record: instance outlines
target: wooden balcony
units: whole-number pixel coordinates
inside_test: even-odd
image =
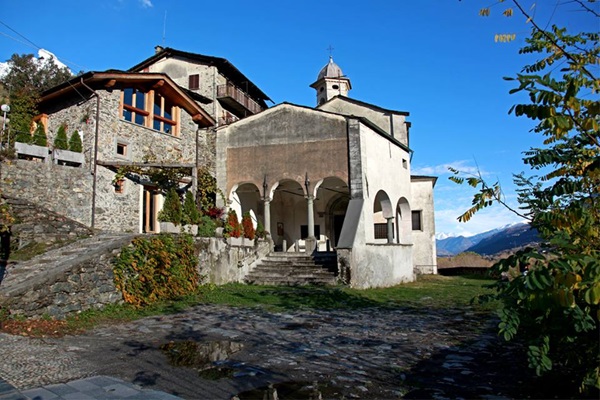
[[[253,100],[243,91],[230,83],[217,86],[217,98],[231,107],[238,116],[242,117],[255,114],[263,110],[259,104]]]

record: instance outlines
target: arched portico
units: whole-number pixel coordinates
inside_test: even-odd
[[[373,238],[376,242],[380,242],[384,240],[388,243],[393,243],[394,233],[394,215],[391,200],[385,191],[379,190],[376,195],[373,204],[373,212],[374,234]]]
[[[243,183],[235,186],[232,189],[229,198],[229,208],[235,210],[240,222],[245,212],[250,213],[254,220],[253,223],[256,228],[256,219],[258,216],[263,214],[263,208],[259,190],[255,184],[251,183]]]
[[[332,247],[336,247],[338,242],[344,221],[350,197],[349,189],[347,183],[341,179],[336,177],[329,177],[320,181],[316,186],[316,198],[315,203],[316,211],[316,215],[315,219],[319,226],[323,226],[319,240],[319,250],[326,250]]]
[[[399,199],[396,208],[396,232],[397,242],[400,244],[412,244],[412,234],[411,215],[411,211],[409,203],[406,198],[403,197]]]

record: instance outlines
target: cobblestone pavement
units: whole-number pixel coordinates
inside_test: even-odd
[[[364,309],[357,311],[299,311],[284,313],[272,313],[261,310],[209,305],[200,305],[181,313],[143,319],[129,323],[99,327],[82,335],[53,338],[34,339],[0,334],[0,377],[23,393],[31,393],[49,386],[94,377],[116,378],[139,389],[159,391],[186,399],[230,399],[236,395],[242,400],[254,395],[261,399],[269,384],[274,384],[282,400],[292,389],[308,392],[319,390],[324,398],[369,399],[416,398],[513,398],[516,381],[510,381],[516,374],[501,368],[501,362],[510,362],[511,349],[500,343],[494,332],[495,322],[467,310]],[[37,396],[40,400],[52,397]]]

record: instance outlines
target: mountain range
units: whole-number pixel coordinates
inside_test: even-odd
[[[483,255],[491,255],[533,244],[539,243],[540,239],[537,230],[531,228],[529,224],[525,223],[520,223],[506,226],[468,237],[462,236],[452,237],[448,237],[441,239],[436,239],[437,257],[452,256],[464,252],[474,252]]]

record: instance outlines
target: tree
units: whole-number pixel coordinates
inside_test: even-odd
[[[600,386],[599,348],[600,284],[600,158],[599,130],[600,104],[597,94],[600,90],[600,81],[595,73],[600,53],[600,35],[596,32],[571,33],[556,25],[544,30],[517,0],[513,0],[514,7],[532,24],[531,33],[520,53],[538,55],[538,60],[526,66],[516,77],[507,79],[518,84],[510,93],[524,92],[529,95],[529,102],[513,106],[509,111],[518,117],[526,117],[537,122],[533,131],[544,136],[543,147],[525,150],[523,162],[542,175],[527,176],[523,173],[515,175],[521,211],[512,210],[528,218],[546,242],[543,249],[525,249],[495,265],[492,271],[499,275],[511,269],[528,269],[528,273],[508,281],[499,281],[493,285],[496,293],[491,297],[502,302],[500,332],[507,341],[519,336],[527,342],[529,365],[540,375],[555,370],[568,386],[570,377],[581,391],[599,390]],[[480,176],[466,176],[455,169],[450,179],[460,184],[467,183],[478,190],[473,199],[472,207],[459,217],[459,221],[468,221],[478,210],[503,202],[499,183],[490,185]],[[597,21],[600,17],[586,1],[576,1],[584,13]],[[481,15],[489,15],[489,8],[484,11]],[[512,10],[504,15],[512,15]]]
[[[42,92],[63,82],[73,77],[67,68],[61,68],[57,66],[53,59],[40,61],[31,54],[23,55],[13,54],[10,60],[7,62],[9,66],[8,72],[0,81],[5,91],[8,91],[8,98],[11,106],[10,127],[13,132],[12,137],[19,133],[28,133],[31,126],[31,122],[34,116],[38,113],[37,106]]]
[[[47,138],[44,125],[41,123],[37,123],[36,128],[33,135],[33,144],[40,146],[46,147],[47,145]]]
[[[74,131],[71,135],[68,145],[70,151],[80,153],[83,151],[83,147],[81,137],[78,131]]]
[[[54,148],[60,150],[68,150],[69,147],[67,139],[66,128],[64,124],[63,125],[62,123],[58,129],[56,136],[54,140]]]
[[[167,193],[163,207],[158,216],[159,221],[166,222],[170,222],[177,226],[181,224],[182,220],[182,209],[180,200],[179,196],[174,188],[171,188]]]
[[[193,224],[197,225],[200,221],[200,213],[195,202],[194,197],[191,191],[187,191],[184,198],[182,217],[182,224],[185,225],[193,225]]]

